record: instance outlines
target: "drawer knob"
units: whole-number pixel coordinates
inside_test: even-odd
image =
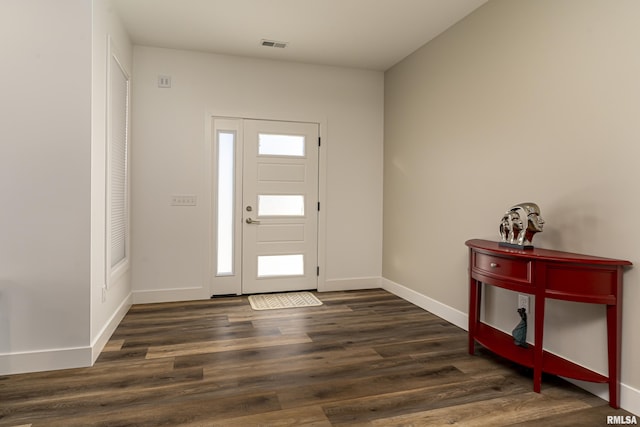
[[[491,268],[495,268],[498,267],[498,264],[494,262],[491,262],[490,265]]]

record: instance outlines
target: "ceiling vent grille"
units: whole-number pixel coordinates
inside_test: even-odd
[[[275,41],[273,40],[262,39],[260,45],[264,47],[280,48],[281,49],[287,47],[288,43],[288,42]]]

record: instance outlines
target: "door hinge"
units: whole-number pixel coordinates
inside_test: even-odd
[[[318,202],[317,205],[317,210],[320,211],[320,202]]]
[[[321,267],[317,266],[317,276],[319,276],[320,272],[320,268]]]
[[[322,146],[321,145],[321,137],[318,137],[318,147]]]

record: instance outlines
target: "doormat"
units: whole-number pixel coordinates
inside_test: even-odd
[[[322,302],[309,292],[294,292],[290,293],[268,294],[252,295],[248,297],[252,309],[257,310],[266,310],[290,308],[295,308],[315,306],[319,306],[323,304]]]

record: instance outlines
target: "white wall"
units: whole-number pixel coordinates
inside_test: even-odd
[[[211,114],[287,120],[323,122],[326,175],[326,199],[322,201],[326,238],[321,243],[322,256],[326,257],[320,288],[377,286],[381,275],[383,74],[377,72],[272,61],[136,46],[134,52],[132,181],[133,233],[132,250],[133,256],[132,279],[135,301],[140,302],[209,298],[210,264],[213,254],[210,248],[210,156],[211,142],[208,135]],[[198,196],[198,205],[194,207],[171,207],[168,200],[172,194],[194,194]],[[172,87],[165,90],[157,87],[157,75],[171,75]]]
[[[0,10],[0,49],[3,65],[0,69],[0,239],[0,374],[90,364],[89,337],[90,228],[91,50],[91,3],[83,0],[3,0]]]
[[[106,187],[105,183],[106,171],[106,111],[108,86],[107,82],[108,38],[110,38],[111,50],[115,52],[121,64],[131,76],[132,69],[132,46],[119,18],[110,6],[109,0],[93,0],[92,84],[91,113],[91,264],[91,334],[92,360],[96,358],[113,331],[131,304],[131,295],[130,272],[123,274],[116,283],[112,283],[107,289],[105,285],[105,270],[106,266],[105,241],[106,220],[105,215]]]
[[[640,57],[637,53],[640,36],[640,3],[630,0],[522,0],[493,0],[385,73],[384,278],[459,312],[468,312],[467,249],[463,243],[470,238],[498,239],[498,222],[504,211],[520,201],[538,202],[546,223],[544,232],[535,236],[535,246],[630,260],[640,265],[640,229],[634,226],[640,206],[638,197],[640,140]],[[547,305],[545,347],[600,372],[606,372],[604,307],[553,301]],[[640,340],[635,327],[640,324],[638,270],[634,268],[625,273],[622,357],[622,407],[640,413],[640,366],[636,363]],[[515,294],[494,292],[487,297],[488,321],[509,332],[518,322]]]

